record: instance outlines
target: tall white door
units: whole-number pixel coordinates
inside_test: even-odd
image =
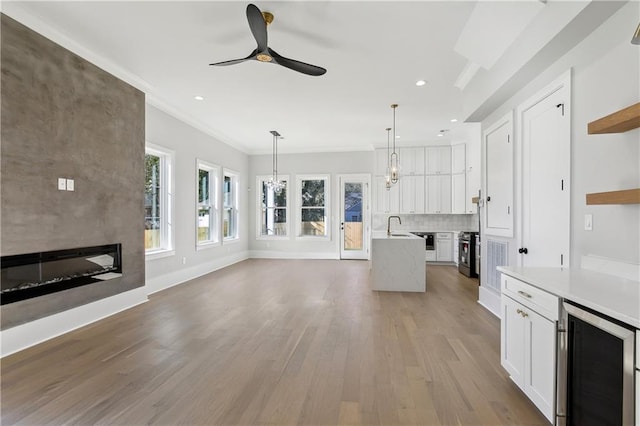
[[[369,193],[370,179],[369,175],[339,175],[340,195],[340,259],[361,259],[366,260],[369,256],[369,223],[370,219],[369,200]]]
[[[519,252],[521,266],[569,266],[570,225],[570,192],[569,188],[570,168],[570,77],[568,73],[559,80],[518,108],[521,119],[522,165],[522,185],[521,236]]]
[[[513,236],[513,213],[512,209],[513,203],[513,147],[511,135],[512,131],[512,123],[511,114],[508,114],[488,129],[484,135],[486,189],[485,206],[485,226],[486,234],[507,237]]]

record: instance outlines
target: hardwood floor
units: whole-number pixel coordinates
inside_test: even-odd
[[[510,380],[500,364],[498,319],[477,304],[477,281],[468,279],[449,266],[427,266],[427,294],[370,291],[368,262],[356,261],[300,260],[249,260],[151,296],[149,302],[81,329],[2,359],[2,424],[108,424],[323,425],[346,424],[386,425],[405,424],[428,425],[545,425],[545,419]]]

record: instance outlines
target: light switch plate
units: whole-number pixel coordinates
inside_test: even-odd
[[[72,179],[66,179],[66,190],[69,191],[74,191],[74,180]]]
[[[585,214],[585,216],[584,229],[587,231],[592,231],[593,229],[593,219],[592,214]]]
[[[66,181],[68,181],[64,178],[58,178],[58,190],[62,190],[62,191],[66,190]]]

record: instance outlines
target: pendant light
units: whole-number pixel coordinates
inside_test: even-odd
[[[390,169],[391,165],[390,160],[390,134],[391,128],[386,128],[387,134],[387,165],[385,177],[385,186],[387,190],[390,190],[391,186],[391,180]]]
[[[279,180],[277,173],[277,144],[278,138],[282,136],[275,130],[270,131],[273,137],[272,144],[272,177],[266,183],[267,188],[276,192],[277,193],[281,192],[285,186],[285,182]]]
[[[390,178],[392,184],[396,184],[399,179],[399,157],[396,151],[395,143],[396,137],[396,119],[395,121],[396,113],[396,109],[398,106],[398,104],[392,104],[391,107],[393,110],[393,151],[390,157]]]

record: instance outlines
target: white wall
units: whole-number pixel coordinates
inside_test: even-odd
[[[174,217],[175,239],[174,243],[175,255],[146,261],[146,281],[149,294],[247,258],[248,254],[249,218],[252,214],[248,208],[249,156],[192,127],[147,103],[146,122],[146,141],[175,151],[175,165],[174,169],[175,181],[175,210]],[[222,244],[202,250],[196,250],[196,170],[196,158],[233,170],[239,174],[239,240]],[[183,257],[187,261],[183,265]]]
[[[483,130],[570,68],[572,69],[572,131],[571,165],[572,169],[571,234],[571,267],[580,267],[582,255],[596,255],[634,263],[640,263],[640,205],[586,206],[585,193],[634,188],[640,187],[640,130],[636,129],[622,134],[587,135],[587,123],[640,101],[640,47],[630,43],[631,36],[638,23],[639,2],[630,2],[569,52],[482,121]],[[519,222],[515,224],[514,238],[489,237],[509,242],[509,264],[514,265],[518,263],[517,243],[520,236]],[[593,213],[593,231],[584,231],[584,213]],[[482,256],[482,280],[486,280],[486,257]],[[517,133],[515,137],[516,152],[520,146]],[[516,187],[516,207],[520,196],[520,190]],[[515,163],[515,175],[521,172],[519,165]],[[483,238],[483,250],[486,243],[487,238]]]
[[[278,175],[288,175],[290,180],[289,212],[290,220],[290,236],[285,240],[257,240],[257,229],[256,212],[257,206],[256,177],[260,175],[270,176],[272,172],[272,154],[251,156],[249,160],[250,166],[249,197],[249,246],[252,256],[259,257],[296,257],[319,258],[339,258],[339,244],[338,221],[340,216],[339,211],[339,189],[337,179],[337,174],[371,174],[373,170],[373,151],[362,152],[313,153],[305,154],[278,154]],[[330,239],[313,241],[296,239],[295,234],[295,225],[300,216],[295,210],[295,180],[297,174],[329,174],[331,178],[330,196],[331,200],[331,230]]]

